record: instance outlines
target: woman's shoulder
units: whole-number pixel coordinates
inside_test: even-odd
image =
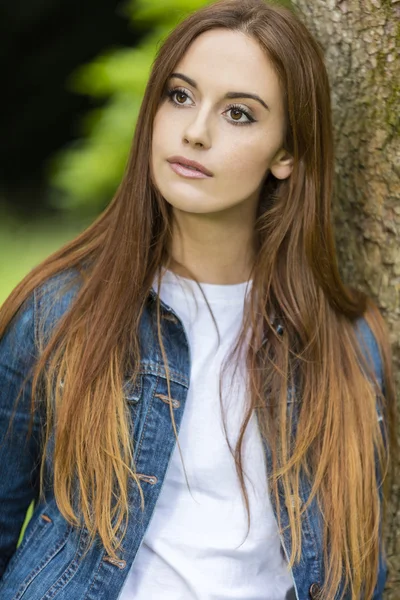
[[[84,271],[80,268],[70,267],[49,277],[34,289],[32,295],[32,300],[34,305],[35,321],[36,329],[42,333],[49,334],[54,327],[72,306],[85,280]]]
[[[14,313],[11,305],[7,306],[8,299],[2,308],[3,326],[1,337],[3,343],[11,342],[17,343],[21,346],[28,347],[30,342],[34,346],[39,328],[49,332],[71,305],[83,283],[82,273],[80,269],[69,268],[45,279],[31,290]]]
[[[75,267],[71,267],[56,273],[46,279],[34,289],[34,294],[36,305],[39,310],[49,310],[52,308],[57,312],[62,312],[67,309],[77,295],[84,281],[82,270]]]

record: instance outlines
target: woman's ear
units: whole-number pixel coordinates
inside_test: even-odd
[[[285,149],[281,149],[275,156],[270,166],[270,172],[278,179],[284,179],[288,178],[291,174],[293,169],[293,158]]]

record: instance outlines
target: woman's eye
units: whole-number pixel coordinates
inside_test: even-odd
[[[225,111],[227,112],[231,112],[231,116],[233,124],[241,124],[239,125],[249,124],[255,121],[252,117],[244,108],[239,105],[232,105]],[[247,120],[240,120],[236,118],[237,116],[242,117],[240,116],[245,116]]]
[[[223,114],[227,113],[231,113],[231,118],[227,120],[234,125],[246,125],[250,124],[255,121],[255,120],[245,108],[241,105],[233,104],[226,109]],[[169,89],[168,88],[167,93],[168,101],[177,106],[187,106],[186,101],[189,97],[189,96],[184,90],[179,88]],[[245,116],[245,120],[241,119]]]
[[[168,99],[174,104],[180,105],[184,105],[184,101],[181,101],[183,96],[183,100],[184,100],[189,97],[187,93],[183,90],[177,88],[175,89],[168,89],[167,92]]]

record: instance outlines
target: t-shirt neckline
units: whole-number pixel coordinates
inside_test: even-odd
[[[250,291],[252,283],[252,279],[238,284],[222,284],[206,283],[200,282],[201,287],[209,303],[223,301],[231,303],[235,301],[242,302],[246,294],[246,290]],[[169,286],[174,286],[182,288],[183,290],[187,289],[192,292],[197,300],[205,302],[203,295],[197,284],[194,280],[184,277],[175,273],[169,269],[162,268],[162,278],[161,285],[165,284]],[[155,279],[154,286],[157,286],[157,276]]]

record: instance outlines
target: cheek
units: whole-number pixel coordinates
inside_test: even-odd
[[[160,172],[168,155],[172,153],[171,133],[168,128],[169,127],[165,119],[158,118],[156,117],[153,124],[153,129],[151,147],[151,160],[153,173],[156,179],[160,176]]]
[[[232,142],[229,147],[225,148],[223,163],[224,165],[224,178],[231,189],[238,186],[241,188],[250,186],[256,188],[264,176],[273,156],[273,149],[266,143],[265,136],[250,139]]]
[[[171,117],[169,107],[164,103],[159,108],[155,116],[153,123],[153,143],[156,152],[163,154],[170,149],[173,132],[175,131],[175,136],[177,130]]]
[[[156,117],[153,125],[152,148],[153,153],[155,160],[163,151],[163,147],[165,150],[165,142],[168,138],[168,133],[166,130],[167,126],[165,120]]]

